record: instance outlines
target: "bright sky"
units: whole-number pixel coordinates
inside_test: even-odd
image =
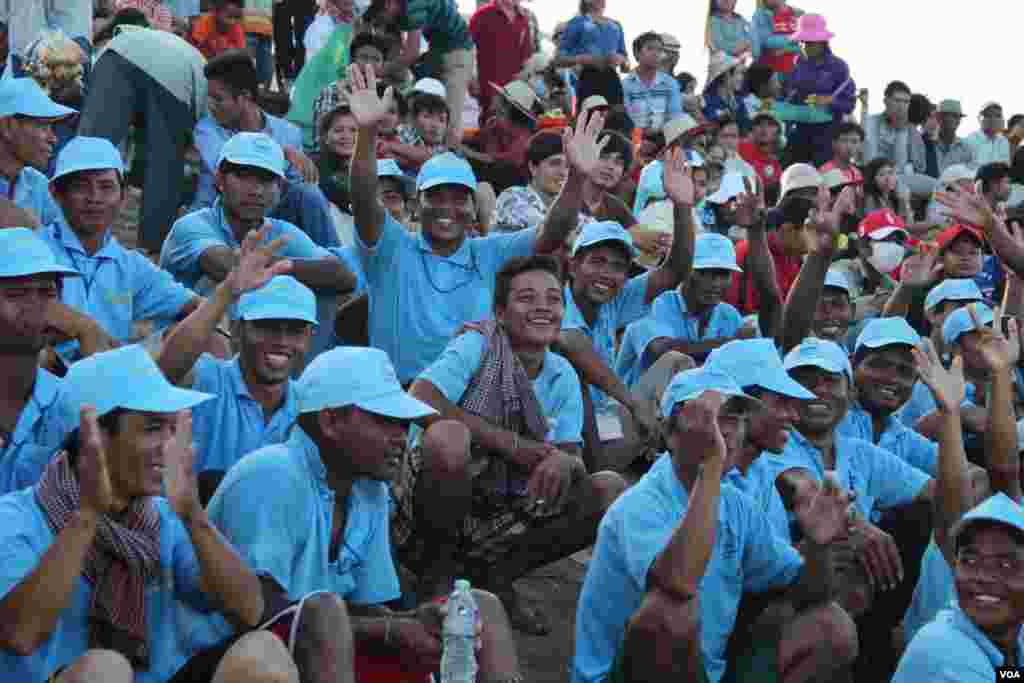
[[[1020,39],[1019,25],[1024,17],[1024,6],[1017,0],[999,0],[976,12],[964,11],[963,3],[892,0],[794,0],[793,5],[807,11],[825,14],[830,30],[837,35],[832,44],[835,54],[847,61],[858,87],[869,88],[871,112],[881,111],[883,89],[890,80],[905,80],[914,92],[926,94],[934,103],[945,98],[960,99],[966,116],[959,132],[961,137],[978,128],[977,114],[982,104],[993,99],[1002,103],[1006,117],[1024,110],[1024,94],[1014,76],[1018,59],[1014,46]],[[671,32],[683,45],[679,68],[695,74],[702,88],[707,68],[707,54],[703,45],[707,0],[608,0],[607,14],[621,22],[626,30],[627,49],[634,36],[649,30]],[[578,11],[578,0],[533,0],[528,2],[546,33],[557,23],[572,17]],[[755,0],[739,0],[737,10],[750,20],[756,5]],[[477,0],[457,0],[462,12],[472,12]]]

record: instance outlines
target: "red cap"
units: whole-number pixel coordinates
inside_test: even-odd
[[[869,238],[873,240],[881,240],[898,231],[903,233],[904,238],[908,236],[905,223],[898,215],[887,209],[880,209],[871,212],[865,216],[858,226],[858,234],[860,238]]]
[[[939,233],[935,240],[940,251],[944,249],[963,234],[968,234],[975,238],[980,244],[984,245],[985,241],[984,235],[981,230],[973,226],[965,224],[955,224]]]

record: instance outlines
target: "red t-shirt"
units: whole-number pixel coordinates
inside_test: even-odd
[[[779,49],[763,49],[759,62],[769,67],[774,71],[787,74],[792,71],[799,55]],[[784,5],[776,10],[773,16],[773,34],[788,36],[797,31],[798,15],[788,5]]]
[[[759,312],[760,306],[759,295],[754,285],[753,278],[744,264],[749,248],[749,243],[744,239],[736,245],[737,264],[744,269],[743,273],[734,274],[732,283],[726,298],[727,302],[738,308],[743,315]],[[767,236],[768,248],[774,262],[777,283],[784,302],[802,266],[802,259],[787,256],[784,252],[780,237],[777,232],[770,232]],[[741,297],[741,287],[745,287],[746,295]]]
[[[477,47],[476,53],[481,108],[485,115],[489,112],[492,98],[495,94],[491,82],[502,86],[514,80],[534,51],[529,19],[524,11],[516,10],[514,21],[510,22],[508,16],[492,1],[476,9],[469,22],[469,31]]]
[[[764,154],[761,149],[749,140],[743,140],[737,147],[738,154],[754,168],[760,180],[765,187],[777,186],[781,183],[782,168],[779,160],[775,157]]]

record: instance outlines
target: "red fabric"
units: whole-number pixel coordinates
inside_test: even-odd
[[[764,49],[758,62],[770,67],[774,71],[787,74],[792,71],[799,56],[798,54],[786,52],[780,49]],[[792,8],[787,5],[783,5],[774,12],[773,19],[773,34],[791,36],[797,29],[798,18]]]
[[[515,79],[525,63],[531,56],[533,47],[529,19],[524,11],[517,11],[514,22],[510,22],[505,12],[492,1],[478,8],[470,18],[469,31],[477,47],[476,53],[481,109],[485,114],[489,112],[494,91],[490,84],[495,83],[502,86]]]
[[[223,52],[232,49],[246,50],[246,37],[241,23],[237,23],[231,26],[227,33],[221,33],[217,32],[216,20],[213,14],[204,14],[194,21],[189,40],[208,60]]]
[[[819,167],[819,172],[823,175],[834,169],[838,169],[843,175],[848,184],[863,184],[863,176],[860,170],[852,164],[845,168],[841,168],[834,161],[830,161]]]
[[[985,245],[985,237],[981,230],[971,225],[958,223],[940,232],[936,238],[937,245],[940,251],[943,250],[963,234],[966,233],[974,237],[981,245]]]
[[[478,145],[483,153],[493,156],[496,161],[509,163],[515,166],[525,175],[527,171],[526,157],[532,132],[514,125],[506,121],[491,117],[481,130],[477,140]]]
[[[784,253],[780,237],[777,232],[772,232],[767,235],[767,241],[770,253],[774,262],[777,281],[783,301],[785,300],[799,273],[802,263],[802,259],[789,257]],[[745,315],[758,312],[760,308],[760,301],[750,273],[745,272],[735,274],[729,291],[726,298],[727,302],[737,307]],[[749,248],[749,243],[745,239],[736,245],[737,264],[746,271],[745,261]],[[741,306],[740,302],[740,291],[744,281],[746,285],[746,296]]]
[[[763,186],[777,186],[781,183],[782,167],[777,157],[766,155],[751,140],[744,140],[739,143],[737,150],[739,155],[754,168]]]

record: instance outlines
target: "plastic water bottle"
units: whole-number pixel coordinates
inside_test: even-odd
[[[455,589],[449,598],[447,605],[448,610],[443,625],[443,652],[441,664],[441,683],[472,683],[476,680],[477,666],[475,650],[477,622],[479,618],[478,608],[471,590],[470,582],[463,578],[455,581]]]

